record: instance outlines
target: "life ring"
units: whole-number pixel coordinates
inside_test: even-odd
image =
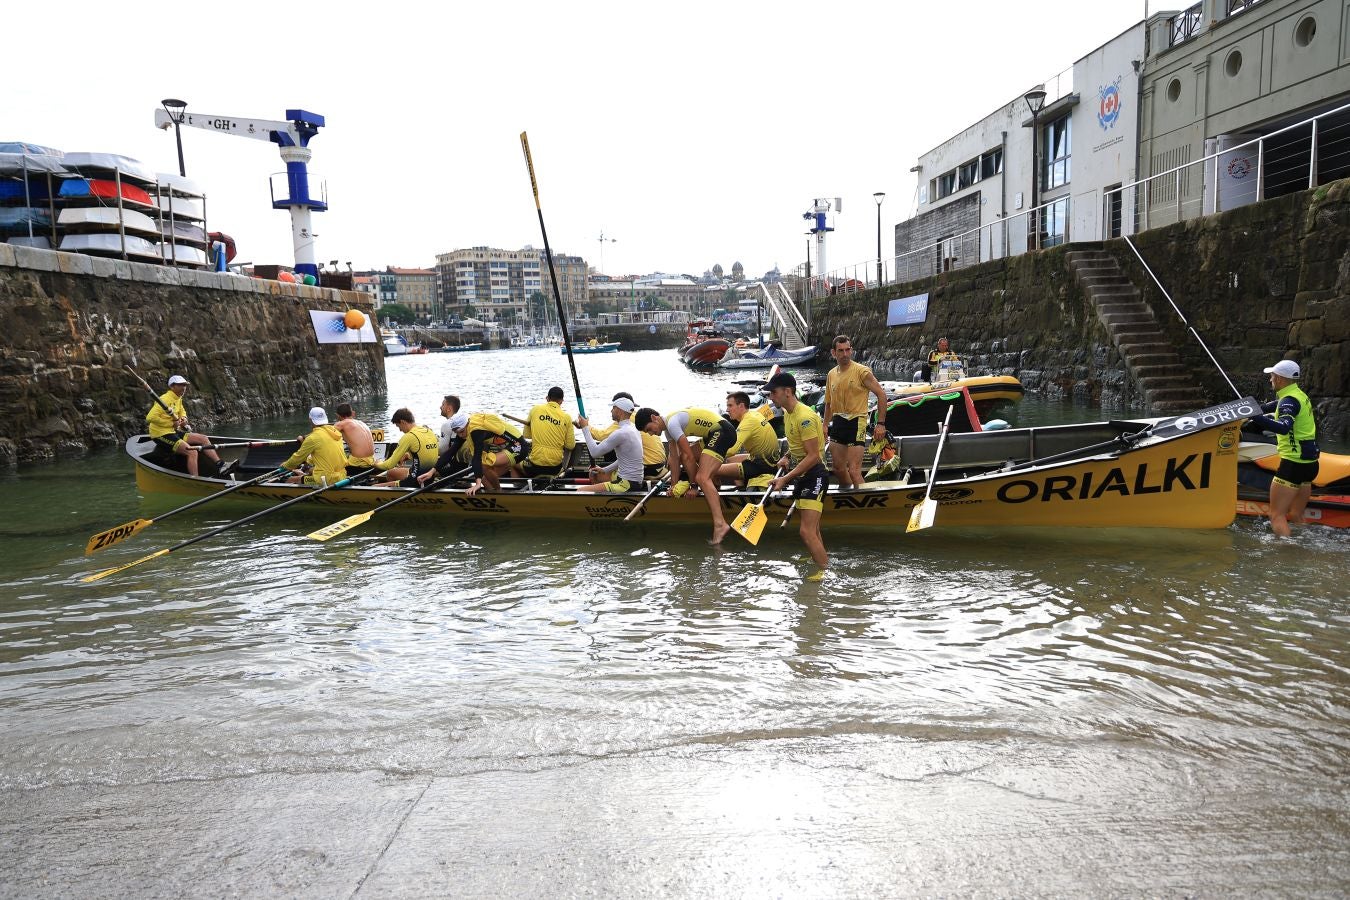
[[[227,263],[232,262],[236,255],[237,249],[235,240],[227,234],[219,232],[212,232],[207,235],[212,243],[219,242],[224,244]]]

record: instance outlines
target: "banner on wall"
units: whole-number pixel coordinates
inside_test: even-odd
[[[887,326],[895,326],[921,324],[925,321],[927,316],[928,294],[925,293],[904,298],[899,298],[888,301]]]
[[[365,322],[360,329],[349,329],[344,321],[345,313],[340,311],[311,310],[309,312],[318,343],[323,344],[375,343],[377,339],[369,314],[365,315]]]

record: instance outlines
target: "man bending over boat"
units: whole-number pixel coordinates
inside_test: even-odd
[[[862,463],[867,436],[869,393],[877,399],[877,415],[873,433],[873,440],[884,441],[885,429],[886,394],[869,367],[852,361],[853,349],[850,338],[844,334],[834,337],[831,353],[838,365],[827,373],[824,400],[823,420],[828,423],[829,446],[836,480],[842,489],[864,486]]]
[[[446,450],[433,460],[429,469],[416,476],[415,483],[426,484],[440,473],[449,473],[455,462],[462,452],[467,453],[475,481],[466,491],[466,496],[472,496],[484,489],[495,492],[500,486],[500,478],[506,474],[515,460],[513,453],[521,451],[520,435],[500,417],[494,414],[478,412],[470,414],[460,410],[450,419],[450,426],[456,438]]]
[[[1297,383],[1301,375],[1300,365],[1292,360],[1283,360],[1264,370],[1276,392],[1276,401],[1263,405],[1263,411],[1275,416],[1263,415],[1252,418],[1249,424],[1261,430],[1276,433],[1280,464],[1270,486],[1269,503],[1272,532],[1282,537],[1290,537],[1290,522],[1300,523],[1320,466],[1316,424],[1311,402]]]
[[[304,462],[311,466],[308,474],[296,474],[286,480],[291,484],[326,485],[334,483],[346,477],[346,454],[344,450],[342,433],[334,426],[329,424],[327,415],[323,407],[313,407],[309,413],[309,419],[314,427],[301,443],[297,451],[281,465],[286,469],[295,470]]]
[[[219,467],[220,457],[213,448],[200,451],[200,447],[211,444],[207,436],[190,431],[184,404],[182,398],[190,384],[186,378],[180,375],[172,375],[168,382],[168,390],[158,398],[145,417],[150,438],[173,453],[185,456],[188,475],[199,476],[198,452],[204,452],[209,459]]]
[[[575,424],[580,429],[593,460],[598,460],[612,451],[615,455],[615,462],[605,467],[593,466],[591,470],[592,483],[576,488],[582,492],[595,492],[622,493],[631,490],[644,479],[642,440],[631,419],[634,408],[633,400],[625,397],[617,397],[612,401],[611,416],[616,426],[604,440],[597,442],[591,432],[589,422],[585,417],[578,417]]]
[[[789,450],[778,462],[779,467],[791,466],[785,474],[774,479],[769,490],[776,491],[790,485],[794,487],[794,500],[799,511],[799,534],[818,568],[804,579],[810,581],[822,580],[828,565],[828,557],[820,532],[820,522],[823,509],[823,499],[829,486],[829,476],[821,460],[821,448],[823,439],[821,419],[808,405],[799,401],[796,395],[796,379],[789,373],[783,372],[774,376],[767,384],[772,402],[784,410],[784,428]]]
[[[374,468],[383,473],[379,480],[386,484],[395,484],[402,487],[417,487],[417,475],[424,467],[434,465],[438,455],[438,440],[436,434],[425,426],[416,424],[414,414],[407,408],[399,408],[391,417],[393,424],[402,432],[402,437],[392,453],[385,459],[375,464]]]
[[[513,473],[528,478],[555,476],[561,473],[565,455],[575,447],[575,436],[573,424],[570,417],[560,405],[565,396],[562,387],[553,386],[547,391],[546,402],[532,407],[528,414],[523,436],[531,441],[528,457],[513,465]]]
[[[352,406],[348,403],[341,403],[334,408],[338,419],[333,425],[342,435],[348,448],[345,462],[346,474],[352,477],[374,467],[374,440],[370,429],[366,423],[355,418]]]
[[[725,520],[716,476],[725,459],[726,452],[735,442],[736,424],[709,410],[701,408],[688,408],[663,417],[650,408],[641,408],[635,416],[635,424],[639,429],[658,435],[664,430],[667,443],[667,463],[672,481],[671,496],[683,496],[688,489],[688,482],[681,479],[682,472],[699,488],[708,503],[713,523],[711,544],[718,545],[731,528]],[[696,461],[689,439],[692,435],[701,438],[702,449]]]
[[[735,440],[726,453],[726,461],[718,470],[719,479],[737,481],[747,486],[755,479],[771,475],[777,471],[776,461],[780,455],[779,441],[770,423],[765,419],[760,411],[751,409],[749,395],[743,391],[736,391],[726,395],[727,416],[737,424]]]

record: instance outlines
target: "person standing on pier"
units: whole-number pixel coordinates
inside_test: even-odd
[[[867,435],[869,393],[877,398],[877,413],[872,439],[880,441],[885,439],[885,415],[887,400],[884,390],[868,367],[852,361],[853,349],[850,338],[844,334],[834,337],[831,353],[837,365],[827,373],[824,399],[823,420],[828,423],[828,435],[834,475],[841,489],[864,486],[862,464]]]
[[[150,437],[159,444],[174,453],[185,456],[188,474],[196,477],[199,473],[198,452],[204,452],[209,459],[219,467],[220,457],[214,449],[200,449],[211,444],[207,436],[191,431],[182,398],[191,384],[183,375],[174,375],[169,378],[167,391],[159,397],[145,416]]]
[[[768,490],[777,491],[789,485],[794,485],[794,497],[799,514],[799,533],[818,569],[805,577],[806,581],[820,581],[824,577],[829,561],[820,531],[820,522],[823,511],[823,499],[829,487],[829,475],[820,458],[824,439],[821,419],[808,405],[799,401],[796,394],[796,380],[790,373],[780,372],[769,380],[766,386],[773,404],[784,410],[784,429],[788,444],[788,454],[778,461],[779,468],[791,466],[786,473],[774,479]]]
[[[1264,370],[1276,392],[1276,400],[1263,405],[1263,411],[1275,416],[1263,415],[1252,418],[1249,423],[1263,431],[1276,433],[1280,465],[1270,486],[1269,503],[1269,517],[1273,533],[1282,537],[1290,536],[1290,522],[1301,524],[1303,512],[1310,497],[1314,479],[1318,475],[1320,453],[1317,442],[1317,429],[1311,402],[1298,384],[1302,372],[1297,362],[1285,359]]]

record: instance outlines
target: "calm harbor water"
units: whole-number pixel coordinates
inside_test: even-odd
[[[78,579],[257,510],[226,502],[170,519],[92,560],[81,555],[89,534],[180,502],[137,496],[128,459],[111,453],[65,467],[33,467],[0,478],[0,716],[0,896],[139,895],[427,896],[1344,895],[1350,888],[1348,534],[1311,527],[1282,543],[1251,518],[1220,531],[944,530],[825,535],[835,561],[824,583],[804,584],[796,530],[769,528],[761,544],[707,548],[703,529],[641,525],[437,523],[388,515],[324,545],[303,536],[343,514],[300,506],[90,585]],[[469,408],[523,413],[555,383],[572,393],[565,358],[552,349],[389,359],[389,396],[357,405],[373,425],[403,405],[436,429],[440,396],[457,392]],[[582,390],[594,418],[620,388],[658,409],[720,404],[731,378],[687,372],[668,350],[577,357]],[[1098,411],[1025,402],[1021,422],[1102,418]],[[303,431],[303,419],[240,426],[239,431],[280,437]]]

